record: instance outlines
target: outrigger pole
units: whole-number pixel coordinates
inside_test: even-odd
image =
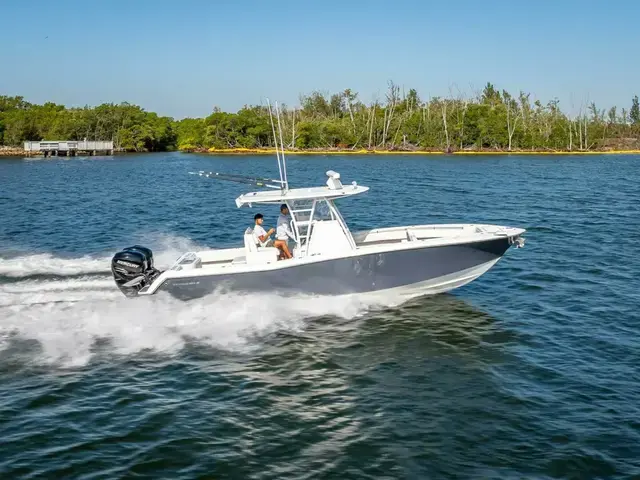
[[[267,97],[267,104],[269,109],[269,113],[272,130],[278,165],[281,184],[283,189],[285,184],[282,169],[280,158],[278,150],[278,143],[274,125],[271,105],[269,100]]]
[[[276,133],[271,104],[267,98],[270,119],[279,170],[280,180],[266,178],[214,172],[206,172],[202,171],[196,172],[189,172],[189,174],[198,175],[204,177],[248,184],[260,187],[265,187],[279,189],[286,191],[288,190],[288,180],[287,175],[281,124],[280,119],[280,114],[277,102],[275,104],[280,142],[280,147],[278,144],[278,137]]]
[[[282,136],[282,131],[280,119],[280,114],[277,101],[275,104],[276,112],[278,123],[278,127],[280,139],[281,152],[282,156],[282,165],[283,163],[282,171],[284,175],[283,182],[284,180],[284,189],[288,191],[288,182],[286,166],[286,162],[284,152],[284,148]],[[277,138],[276,143],[277,145]]]
[[[204,177],[230,181],[238,183],[242,183],[249,184],[260,187],[265,187],[278,189],[283,188],[279,185],[274,185],[280,183],[280,180],[259,177],[255,177],[232,174],[228,174],[216,172],[210,172],[201,171],[197,172],[190,172],[188,173]]]
[[[282,137],[282,131],[278,104],[276,101],[275,105],[280,141],[280,153],[278,146],[278,137],[276,134],[271,105],[269,99],[267,98],[267,103],[269,110],[271,124],[278,165],[280,177],[280,181],[283,190],[288,190],[288,183],[286,166],[286,162]]]

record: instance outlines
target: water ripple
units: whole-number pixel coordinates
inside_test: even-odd
[[[290,177],[294,184],[316,184],[329,168],[372,188],[368,196],[344,202],[343,212],[354,228],[430,222],[487,222],[527,227],[527,248],[510,253],[479,280],[453,293],[397,305],[392,297],[371,302],[313,297],[281,298],[270,294],[213,296],[187,305],[165,297],[128,301],[112,287],[108,274],[110,253],[132,243],[149,243],[163,266],[185,250],[236,243],[230,224],[240,233],[253,213],[236,209],[231,200],[243,191],[237,185],[200,181],[183,173],[198,169],[254,174],[273,172],[274,161],[261,157],[214,157],[172,153],[98,160],[0,161],[0,413],[0,478],[249,478],[254,479],[381,478],[640,478],[640,325],[635,236],[640,230],[637,156],[426,158],[292,157]],[[144,197],[113,194],[113,184],[122,192],[136,192],[140,177],[150,181]],[[12,181],[28,173],[31,182]],[[270,222],[277,212],[264,211]]]

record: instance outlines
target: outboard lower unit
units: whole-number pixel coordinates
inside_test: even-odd
[[[148,248],[137,245],[126,248],[114,255],[111,264],[111,268],[117,287],[128,297],[135,297],[142,288],[149,285],[159,276],[161,272],[153,267],[153,252]]]

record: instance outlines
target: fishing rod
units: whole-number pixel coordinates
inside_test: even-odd
[[[278,141],[272,109],[269,99],[266,99],[269,111],[269,116],[272,129],[274,143],[278,165],[281,185],[283,190],[288,190],[288,182],[286,166],[286,162],[282,137],[282,129],[280,119],[280,113],[277,101],[275,104],[275,109],[279,134],[280,136],[280,146]]]
[[[268,178],[247,176],[234,174],[228,174],[216,172],[206,172],[202,171],[196,172],[189,172],[189,174],[197,175],[205,177],[247,184],[260,187],[279,189],[286,192],[289,186],[287,174],[281,123],[280,116],[280,112],[277,101],[275,104],[275,110],[279,136],[279,143],[276,131],[273,112],[269,99],[267,99],[267,103],[269,111],[269,115],[274,141],[278,166],[279,170],[280,180]]]
[[[234,174],[228,174],[216,172],[210,172],[200,171],[198,172],[188,172],[191,174],[209,178],[224,180],[239,183],[249,184],[254,186],[281,189],[281,185],[276,185],[282,183],[282,181],[268,178],[247,176]]]

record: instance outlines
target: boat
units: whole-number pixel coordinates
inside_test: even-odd
[[[279,179],[252,177],[214,172],[189,172],[202,177],[248,184],[262,188],[241,195],[235,199],[236,207],[286,206],[289,210],[292,239],[292,259],[281,259],[281,251],[273,246],[262,246],[256,242],[251,227],[244,231],[242,246],[230,248],[185,252],[168,269],[161,271],[154,266],[153,252],[144,246],[134,245],[116,253],[112,259],[111,268],[117,287],[128,297],[141,297],[165,292],[179,299],[191,300],[216,292],[276,292],[280,294],[359,295],[392,292],[408,297],[442,293],[461,287],[478,278],[494,266],[513,245],[517,248],[524,246],[524,228],[482,224],[435,224],[399,226],[351,232],[337,205],[344,199],[365,194],[370,188],[354,182],[343,184],[341,175],[333,170],[327,171],[325,185],[306,188],[289,188],[278,106],[274,108],[280,130],[279,147],[270,103],[269,111],[276,148]]]

